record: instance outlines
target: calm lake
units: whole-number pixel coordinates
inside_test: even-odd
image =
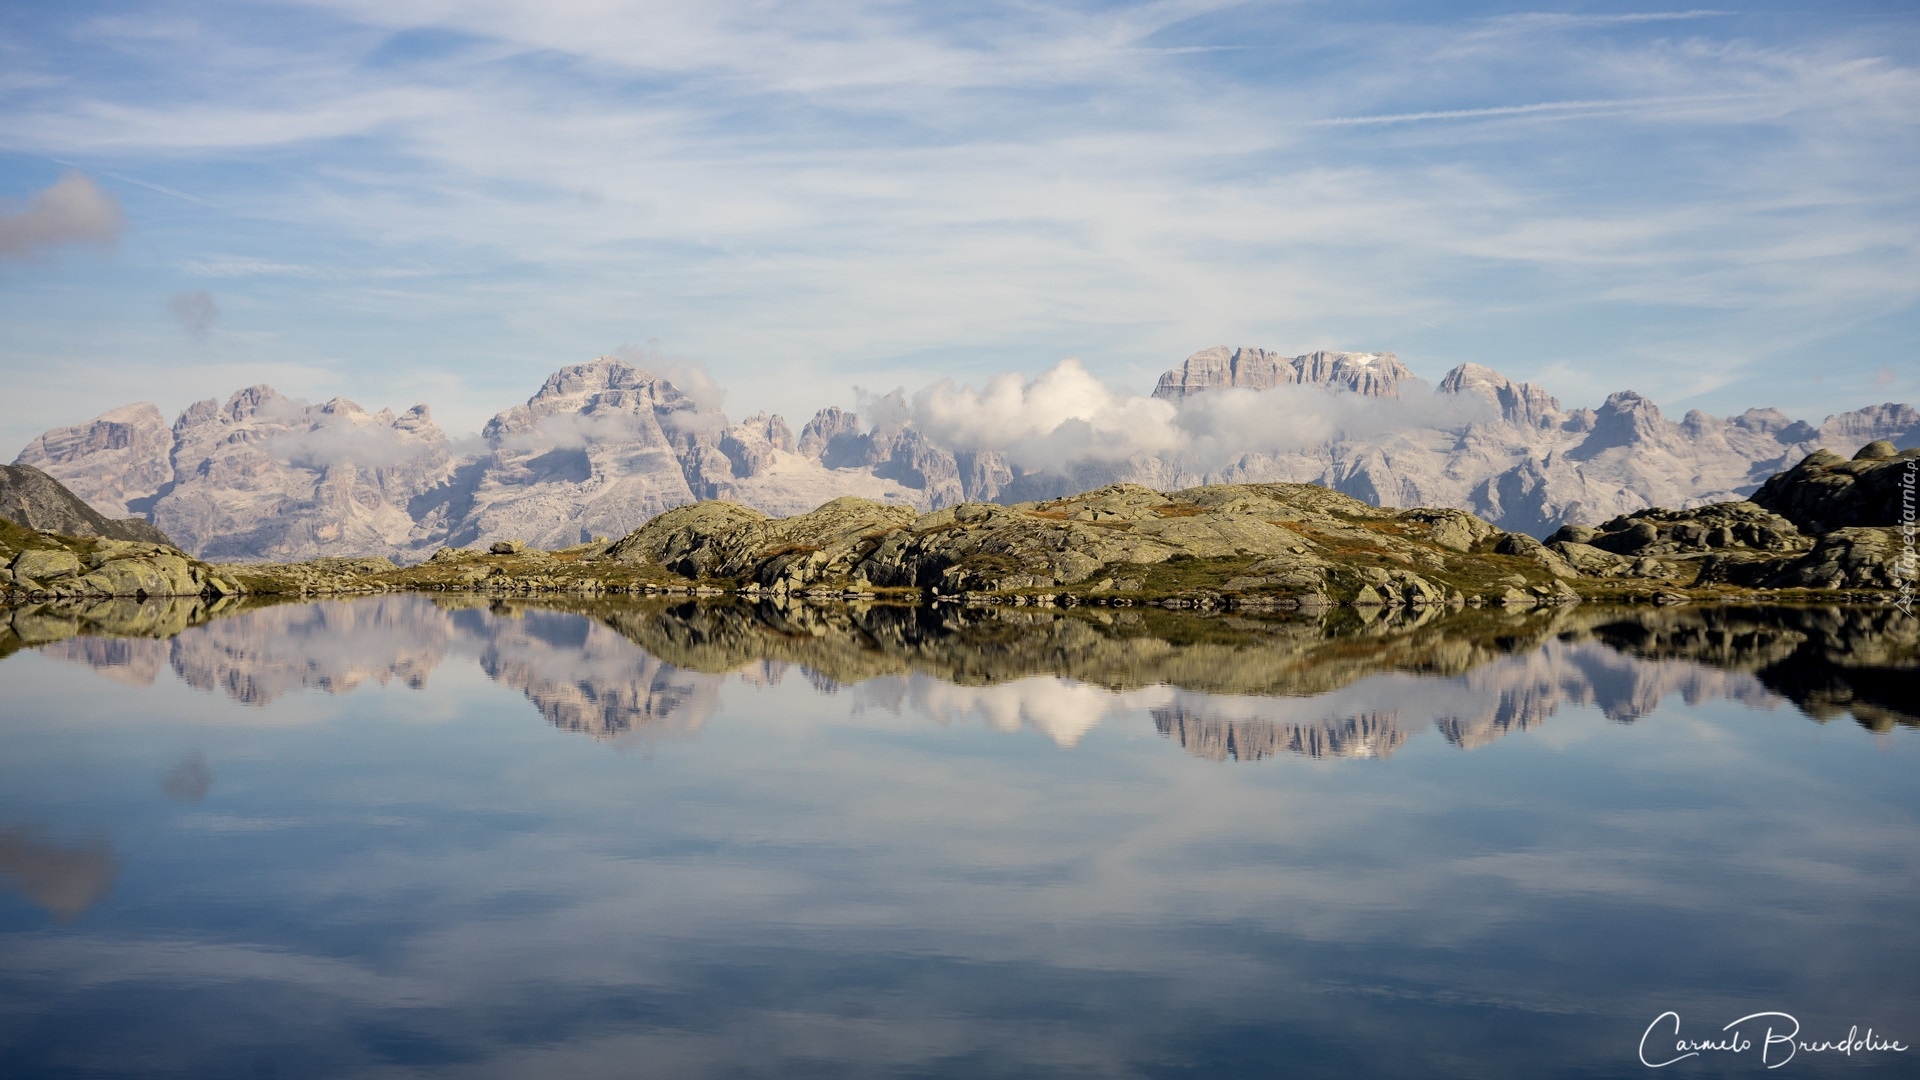
[[[391,596],[183,617],[157,611],[0,611],[0,904],[0,1077],[1028,1077],[1920,1076],[1920,1049],[1815,1050],[1784,1041],[1920,1040],[1920,628],[1893,609],[1593,609],[1258,620],[1157,612],[488,603]],[[1752,1046],[1676,1060],[1675,1038],[1718,1041],[1728,1023],[1765,1012],[1791,1014],[1739,1025]]]

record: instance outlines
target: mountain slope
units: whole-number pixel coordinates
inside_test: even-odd
[[[30,529],[57,532],[65,535],[173,545],[167,536],[143,518],[108,519],[46,473],[29,465],[0,466],[0,518]]]

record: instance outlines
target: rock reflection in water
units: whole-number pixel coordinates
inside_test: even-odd
[[[1452,745],[1470,750],[1539,726],[1564,706],[1590,706],[1623,724],[1647,716],[1670,696],[1769,706],[1788,700],[1819,721],[1847,714],[1873,729],[1920,725],[1905,690],[1920,671],[1920,632],[1893,609],[1714,607],[1526,611],[1410,611],[1370,618],[1344,610],[1319,618],[1211,617],[1153,610],[1047,612],[990,608],[568,601],[521,603],[388,596],[215,613],[170,637],[113,638],[97,611],[83,617],[46,608],[13,612],[11,622],[41,636],[62,625],[93,633],[40,645],[42,653],[92,667],[117,680],[147,685],[168,668],[187,684],[257,706],[300,688],[339,694],[369,683],[420,686],[450,656],[471,656],[490,678],[523,694],[554,727],[600,739],[689,737],[715,715],[728,680],[770,685],[795,670],[824,693],[855,686],[864,706],[918,711],[946,723],[972,716],[1000,730],[1034,729],[1068,748],[1109,715],[1145,711],[1161,733],[1198,757],[1249,762],[1278,755],[1387,758],[1430,724]],[[154,611],[134,610],[134,634],[166,633]]]
[[[1849,716],[1871,730],[1886,731],[1897,725],[1920,727],[1920,621],[1888,605],[1867,608],[1771,607],[1731,607],[1711,610],[1706,618],[1684,618],[1689,612],[1673,612],[1667,617],[1612,618],[1598,621],[1591,631],[1595,639],[1628,654],[1651,659],[1677,658],[1752,673],[1768,690],[1790,700],[1810,716],[1823,721]]]

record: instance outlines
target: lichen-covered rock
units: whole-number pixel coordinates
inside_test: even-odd
[[[1491,524],[1467,512],[1449,508],[1431,508],[1422,507],[1402,511],[1398,516],[1400,520],[1420,524],[1426,529],[1432,542],[1453,551],[1468,552],[1476,545],[1499,532]]]
[[[49,582],[77,574],[81,568],[81,561],[77,555],[67,550],[24,550],[12,561],[11,568],[16,575],[44,582]]]
[[[242,591],[232,579],[199,562],[187,558],[171,547],[147,542],[71,536],[30,531],[0,519],[0,564],[10,565],[0,580],[0,596],[12,600],[50,596],[73,598],[230,596]]]
[[[855,570],[888,535],[909,527],[915,516],[912,508],[843,496],[808,513],[775,520],[747,508],[724,502],[701,503],[671,510],[614,544],[607,554],[617,561],[651,561],[688,578],[729,578],[775,588],[796,589],[827,581],[872,581]]]
[[[607,555],[620,562],[653,562],[688,578],[711,577],[721,572],[721,567],[732,564],[743,552],[757,550],[764,538],[768,518],[760,512],[728,502],[712,501],[681,506],[660,514],[615,543]]]
[[[168,574],[148,560],[136,559],[119,559],[106,563],[78,580],[75,584],[81,591],[109,596],[127,596],[132,597],[174,595],[178,591],[172,588]]]
[[[1634,563],[1632,559],[1583,543],[1556,540],[1547,546],[1551,551],[1560,556],[1584,576],[1595,578],[1617,578],[1630,576]]]

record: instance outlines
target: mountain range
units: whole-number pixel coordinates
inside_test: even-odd
[[[1218,347],[1197,352],[1161,377],[1151,395],[1068,405],[1013,431],[1007,418],[1042,395],[1016,401],[954,393],[947,383],[916,396],[877,399],[866,418],[834,406],[820,410],[795,433],[783,417],[761,413],[737,421],[665,378],[614,356],[561,368],[525,402],[495,415],[471,448],[448,438],[424,406],[371,413],[342,397],[312,405],[259,385],[191,405],[169,426],[155,404],[134,403],[34,438],[15,459],[60,480],[107,519],[143,518],[201,559],[285,561],[327,555],[379,555],[414,561],[440,547],[511,538],[550,548],[630,531],[666,509],[699,500],[728,499],[776,516],[798,513],[845,494],[932,510],[965,502],[1021,502],[1127,481],[1165,490],[1211,483],[1314,482],[1383,506],[1455,506],[1512,531],[1543,536],[1566,524],[1594,524],[1649,506],[1685,507],[1740,498],[1819,447],[1847,454],[1876,439],[1909,444],[1920,434],[1920,411],[1888,402],[1830,417],[1817,427],[1770,408],[1719,418],[1695,410],[1676,423],[1638,392],[1616,392],[1597,408],[1566,408],[1542,387],[1464,363],[1430,388],[1391,353],[1318,352],[1291,356],[1260,349]]]

